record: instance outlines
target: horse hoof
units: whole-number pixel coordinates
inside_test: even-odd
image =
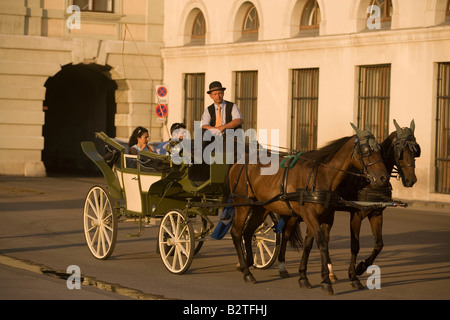
[[[312,287],[309,281],[307,280],[309,279],[299,279],[298,282],[299,282],[299,286],[302,288],[306,288],[308,289],[312,288]]]
[[[338,280],[337,276],[333,273],[329,275],[329,276],[331,283],[336,283],[337,280],[338,282]]]
[[[245,274],[244,279],[247,284],[255,284],[257,282],[255,278],[254,279],[253,275],[249,274],[250,275],[246,275]]]
[[[333,292],[332,284],[330,283],[322,283],[322,285],[321,286],[323,291],[328,295],[334,295],[334,290]]]
[[[365,289],[364,288],[360,281],[358,279],[356,280],[352,280],[351,282],[352,288],[359,290]]]
[[[279,273],[281,278],[289,278],[290,276],[288,272],[286,271],[280,271]]]

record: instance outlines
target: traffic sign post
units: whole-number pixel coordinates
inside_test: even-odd
[[[155,112],[157,116],[157,122],[159,123],[163,123],[165,127],[169,137],[170,137],[170,133],[167,126],[168,104],[169,91],[167,86],[165,85],[156,85],[155,88],[156,99],[156,103],[158,104],[155,109]]]

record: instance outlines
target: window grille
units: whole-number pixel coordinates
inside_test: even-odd
[[[246,130],[251,128],[257,130],[257,99],[258,77],[258,71],[242,71],[235,73],[235,101],[238,106],[240,110],[244,120],[243,129]]]
[[[389,115],[390,93],[390,72],[391,68],[389,64],[385,65],[381,65],[361,66],[359,69],[359,81],[358,104],[358,127],[362,129],[368,128],[379,142],[383,141],[389,134]]]
[[[305,151],[315,149],[317,148],[318,103],[319,68],[312,68],[310,69],[300,69],[292,70],[292,89],[291,124],[291,148],[298,151]]]
[[[436,129],[436,143],[435,174],[436,172],[435,184],[436,192],[450,194],[450,62],[438,63],[437,94],[437,106]]]
[[[193,73],[191,74],[185,74],[185,87],[184,116],[184,121],[186,128],[191,134],[192,137],[194,133],[194,121],[200,121],[205,108],[204,104],[205,88],[205,73]]]

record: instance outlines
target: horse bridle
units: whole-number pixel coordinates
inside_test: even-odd
[[[405,167],[411,167],[415,168],[415,158],[420,156],[421,151],[419,145],[416,140],[416,138],[412,135],[406,136],[408,137],[397,139],[396,137],[393,141],[391,145],[394,150],[394,158],[396,169],[396,173],[394,170],[394,174],[397,173],[397,176],[394,175],[393,177],[397,177],[397,180],[404,176],[403,169]],[[407,144],[409,148],[414,154],[411,163],[406,164],[402,165],[398,161],[402,159],[403,149]]]
[[[382,158],[376,161],[371,162],[367,164],[364,162],[364,158],[370,156],[373,150],[377,152],[381,150],[381,147],[373,136],[370,136],[364,139],[366,140],[363,144],[358,137],[355,138],[355,142],[353,148],[351,157],[353,158],[355,155],[355,150],[357,150],[359,157],[359,161],[363,170],[361,171],[365,174],[362,175],[367,178],[373,178],[368,171],[369,167],[381,162],[383,162]],[[369,142],[370,139],[373,139],[375,142],[372,146]]]

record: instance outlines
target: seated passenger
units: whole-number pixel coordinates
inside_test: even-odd
[[[129,142],[129,154],[133,155],[137,155],[140,151],[144,150],[149,152],[153,152],[153,150],[149,144],[148,146],[149,136],[148,130],[143,127],[140,126],[136,128],[135,129],[130,137]]]
[[[167,148],[170,147],[170,142],[174,142],[183,140],[186,136],[187,130],[186,131],[186,126],[182,123],[173,123],[170,130],[171,134],[171,138],[167,141],[165,141],[161,143],[156,147],[155,152],[155,153],[163,155],[169,154],[167,152]]]

